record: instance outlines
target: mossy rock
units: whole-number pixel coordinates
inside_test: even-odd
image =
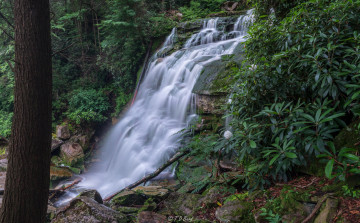
[[[51,166],[50,169],[50,180],[53,181],[57,181],[67,179],[73,176],[73,175],[69,168],[65,167],[59,167]]]
[[[240,222],[249,223],[256,222],[252,213],[253,205],[251,202],[235,200],[234,200],[224,204],[222,207],[217,208],[215,215],[218,220],[222,222]]]
[[[129,222],[126,216],[107,207],[97,202],[90,198],[86,197],[79,197],[71,201],[69,205],[65,207],[58,211],[56,215],[52,221],[52,223],[66,223],[70,222],[83,223],[96,222],[103,223],[114,222],[121,223],[125,223]]]
[[[189,216],[187,217],[193,216],[193,214],[200,208],[199,201],[200,197],[201,199],[201,195],[197,194],[186,193],[182,193],[172,192],[168,197],[168,198],[163,201],[163,208],[160,209],[158,213],[169,216]]]
[[[306,218],[310,213],[309,209],[305,204],[306,201],[310,201],[310,195],[306,193],[300,192],[295,192],[290,190],[288,191],[282,191],[279,198],[277,199],[280,199],[280,205],[281,209],[279,212],[283,217],[283,221],[291,223],[300,222]]]
[[[125,190],[111,199],[110,204],[113,209],[116,209],[116,207],[123,206],[131,207],[136,206],[143,205],[148,198],[147,196],[141,193],[137,193],[131,190]]]
[[[304,166],[300,168],[298,168],[298,172],[313,176],[322,177],[326,176],[325,175],[325,164],[320,162],[319,159],[313,158],[310,159],[312,160],[308,159],[308,165]]]
[[[88,190],[83,191],[76,197],[88,197],[92,199],[101,204],[103,204],[103,201],[101,196],[99,192],[95,190],[88,189]]]
[[[336,136],[334,141],[335,147],[339,150],[342,148],[353,148],[358,149],[359,152],[360,150],[360,145],[356,145],[360,143],[360,131],[358,127],[360,123],[360,119],[358,118],[349,125],[341,130],[339,134]]]
[[[166,216],[161,215],[154,212],[148,211],[142,211],[144,212],[140,212],[137,217],[137,222],[140,223],[162,223],[167,222],[167,220]]]
[[[124,206],[130,207],[139,206],[145,205],[147,201],[149,204],[147,205],[150,205],[150,200],[156,202],[156,203],[160,202],[165,199],[168,195],[169,194],[169,190],[161,187],[159,186],[148,186],[146,187],[138,187],[133,190],[126,190],[117,195],[113,198],[111,199],[110,204],[113,209],[117,209],[117,207]]]
[[[203,196],[199,201],[202,207],[208,207],[206,208],[216,207],[218,206],[217,201],[221,200],[223,196],[227,193],[226,189],[222,186],[215,186],[206,190],[202,193],[202,197]]]
[[[180,181],[189,182],[198,182],[205,178],[207,176],[212,173],[212,168],[208,162],[204,161],[197,162],[192,158],[187,158],[189,159],[179,161],[179,164],[176,170],[176,176]]]

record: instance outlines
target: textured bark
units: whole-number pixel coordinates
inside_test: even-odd
[[[46,211],[49,191],[50,163],[51,131],[51,93],[52,79],[51,56],[50,21],[49,4],[48,0],[15,0],[14,15],[15,19],[15,100],[12,133],[9,148],[9,158],[3,203],[0,214],[0,222],[5,223],[38,223],[45,222]]]

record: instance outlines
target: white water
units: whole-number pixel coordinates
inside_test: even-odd
[[[211,19],[204,22],[204,27],[198,34],[194,34],[184,46],[186,47],[160,60],[154,59],[149,65],[143,81],[140,86],[138,95],[133,105],[111,131],[101,149],[100,164],[91,169],[87,174],[83,175],[83,180],[79,185],[80,187],[96,189],[104,197],[108,196],[145,176],[145,175],[154,171],[171,157],[179,147],[179,131],[185,128],[190,121],[196,116],[195,101],[195,95],[191,92],[205,64],[221,59],[221,55],[232,54],[235,48],[245,40],[245,26],[236,24],[233,32],[237,32],[233,39],[215,37],[219,35],[229,35],[217,30],[218,19]],[[164,47],[170,46],[174,41],[176,33],[175,28],[172,33],[167,39]],[[241,22],[252,15],[241,16]]]

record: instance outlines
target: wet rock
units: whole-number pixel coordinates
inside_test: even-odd
[[[338,200],[333,198],[328,198],[326,201],[325,206],[321,211],[317,217],[315,219],[314,223],[332,222],[332,221],[336,215],[337,211],[338,204]]]
[[[84,158],[84,153],[82,148],[80,144],[76,143],[66,143],[61,146],[60,156],[65,162],[71,166],[75,164]]]
[[[91,189],[87,190],[86,190],[82,192],[78,195],[78,197],[82,197],[81,196],[90,198],[101,204],[103,204],[103,200],[101,196],[98,191],[94,190],[89,190]]]
[[[226,203],[221,207],[217,208],[215,215],[218,220],[222,222],[254,222],[254,217],[252,214],[251,210],[253,209],[253,205],[250,202],[235,200],[234,201],[230,201]]]
[[[138,223],[162,223],[167,222],[167,218],[164,216],[153,212],[147,211],[143,211],[145,212],[140,212],[138,215]]]
[[[114,223],[125,223],[129,221],[126,216],[103,205],[87,197],[79,197],[71,201],[69,205],[65,207],[60,209],[56,214],[55,218],[50,222],[55,223]]]
[[[71,135],[70,136],[70,131],[67,125],[58,125],[56,128],[56,134],[57,138],[64,140],[65,140],[69,139]]]
[[[72,177],[73,174],[72,173],[69,168],[65,167],[59,167],[51,166],[50,169],[50,180],[54,181],[66,179]]]
[[[7,170],[8,160],[9,159],[4,158],[6,159],[1,159],[0,162],[0,171],[6,171]]]
[[[163,202],[163,207],[159,212],[160,214],[176,216],[190,216],[194,214],[200,207],[199,202],[200,197],[201,199],[201,195],[197,194],[184,193],[172,192]]]
[[[53,138],[51,144],[51,152],[53,152],[59,148],[60,148],[60,146],[65,142],[57,138]]]

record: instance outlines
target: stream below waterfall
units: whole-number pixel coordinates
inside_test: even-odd
[[[252,18],[251,10],[239,17],[232,31],[218,30],[218,18],[205,19],[201,30],[191,36],[181,49],[163,58],[159,56],[166,48],[171,48],[177,38],[177,33],[175,28],[162,47],[151,59],[147,66],[147,70],[140,85],[136,99],[131,107],[111,130],[102,145],[98,163],[89,169],[87,173],[80,176],[82,180],[74,190],[70,190],[59,203],[63,203],[73,198],[82,188],[95,189],[104,197],[108,196],[134,182],[153,172],[170,158],[179,147],[180,139],[179,132],[188,126],[190,122],[196,118],[196,96],[192,91],[195,84],[205,65],[221,59],[223,55],[232,54],[238,45],[245,41],[247,28]],[[168,172],[171,176],[173,170],[169,169]]]

